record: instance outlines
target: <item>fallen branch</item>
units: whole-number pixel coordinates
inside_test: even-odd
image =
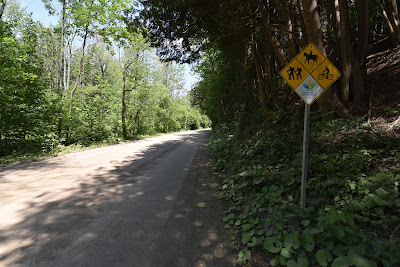
[[[400,115],[399,118],[393,123],[392,123],[391,127],[387,128],[389,129],[385,131],[388,132],[392,130],[397,124],[400,120]]]

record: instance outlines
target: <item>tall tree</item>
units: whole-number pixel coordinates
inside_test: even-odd
[[[110,30],[117,30],[122,25],[121,16],[123,11],[130,5],[131,1],[113,1],[113,3],[108,3],[103,1],[87,0],[77,2],[73,2],[69,7],[74,11],[72,14],[73,22],[78,28],[82,39],[82,43],[78,68],[78,73],[75,80],[75,83],[70,93],[69,108],[66,129],[66,136],[67,144],[71,134],[70,125],[71,116],[73,109],[73,103],[74,95],[78,87],[82,77],[84,65],[85,51],[88,38],[97,34],[110,34]]]
[[[305,11],[304,15],[306,19],[305,20],[305,25],[306,27],[308,40],[315,43],[316,45],[325,56],[326,54],[325,46],[323,40],[323,35],[320,17],[317,0],[302,0],[303,7]],[[333,88],[329,88],[326,92],[319,97],[318,102],[320,106],[329,110],[336,111],[342,116],[348,115],[348,111],[342,104]]]

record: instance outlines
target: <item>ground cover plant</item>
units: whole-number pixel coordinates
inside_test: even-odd
[[[399,222],[400,200],[399,196],[400,170],[399,139],[396,133],[374,131],[367,122],[366,116],[341,119],[329,119],[318,111],[312,112],[310,142],[307,204],[306,209],[300,210],[299,202],[300,198],[301,163],[303,125],[300,109],[290,111],[276,111],[270,113],[267,120],[255,122],[249,120],[250,116],[244,116],[234,124],[224,124],[214,129],[211,144],[216,161],[214,166],[218,171],[228,173],[221,191],[221,197],[231,203],[224,220],[227,229],[232,229],[236,234],[232,237],[240,249],[237,262],[244,265],[251,257],[252,253],[262,254],[271,266],[394,266],[400,263]]]

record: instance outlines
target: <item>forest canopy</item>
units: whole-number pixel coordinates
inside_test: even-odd
[[[370,89],[366,79],[366,64],[367,56],[378,49],[385,47],[396,47],[400,41],[398,0],[354,0],[350,1],[340,0],[331,1],[301,0],[276,1],[270,0],[245,1],[237,0],[212,1],[206,0],[177,1],[169,0],[155,1],[151,0],[140,0],[137,11],[139,15],[129,19],[131,28],[137,27],[146,28],[146,34],[158,49],[158,53],[162,58],[184,62],[191,61],[199,61],[198,71],[203,79],[193,92],[194,100],[205,109],[211,118],[225,117],[229,118],[243,108],[247,110],[260,107],[266,112],[271,109],[287,107],[299,100],[290,87],[280,80],[279,72],[290,60],[310,42],[315,43],[321,52],[331,60],[342,74],[340,80],[319,98],[318,106],[328,111],[333,111],[342,116],[348,115],[353,105],[364,107],[368,105]]]

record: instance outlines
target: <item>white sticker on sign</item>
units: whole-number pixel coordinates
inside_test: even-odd
[[[309,105],[313,102],[324,92],[324,88],[322,88],[320,84],[312,77],[314,76],[309,75],[306,79],[296,87],[295,92]]]

